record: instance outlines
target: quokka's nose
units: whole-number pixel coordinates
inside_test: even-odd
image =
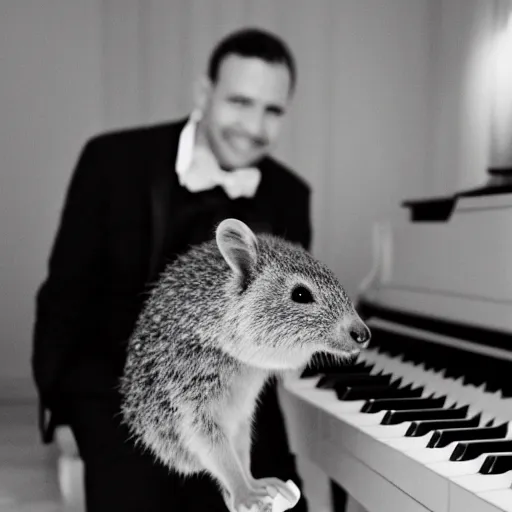
[[[351,337],[356,343],[360,344],[364,344],[370,341],[371,337],[371,333],[369,329],[365,324],[360,321],[354,321],[349,329],[349,333]]]

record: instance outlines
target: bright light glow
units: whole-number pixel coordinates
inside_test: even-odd
[[[492,166],[512,167],[512,13],[510,13],[506,24],[504,30],[497,35],[494,51],[494,71],[495,75],[494,88],[494,93],[493,124],[492,131],[493,145]]]

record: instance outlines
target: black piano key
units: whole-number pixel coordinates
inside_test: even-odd
[[[499,439],[501,440],[483,441],[479,441],[461,442],[457,444],[450,457],[450,461],[461,461],[472,460],[485,453],[496,453],[512,451],[512,440],[508,439]]]
[[[462,419],[450,419],[418,421],[413,421],[406,432],[405,437],[420,437],[434,430],[440,429],[441,430],[455,428],[463,428],[478,427],[482,416],[479,414],[469,419],[466,418]]]
[[[502,474],[512,470],[512,454],[507,454],[505,455],[491,455],[487,456],[478,473],[485,474]]]
[[[336,387],[344,387],[348,385],[368,384],[384,386],[390,384],[392,378],[392,374],[384,375],[373,375],[366,373],[348,373],[344,374],[333,374],[325,375],[319,379],[316,387],[320,389],[336,389]]]
[[[338,399],[342,401],[375,399],[380,398],[420,398],[423,392],[423,388],[418,388],[414,389],[408,388],[399,388],[395,386],[347,386],[341,390],[336,389]]]
[[[436,430],[433,434],[427,445],[428,448],[439,448],[447,446],[451,443],[457,441],[492,439],[503,439],[506,435],[508,430],[507,423],[497,426],[491,427],[462,428],[446,430]]]
[[[388,410],[381,421],[381,425],[390,425],[399,424],[408,421],[433,420],[448,419],[459,419],[467,417],[468,406],[457,408],[420,409],[412,410]]]
[[[387,399],[369,399],[363,406],[360,412],[365,413],[372,413],[384,410],[401,410],[414,409],[443,408],[446,398],[447,397],[442,397],[436,398],[431,397],[427,398],[409,398]]]
[[[357,364],[328,368],[321,371],[326,375],[340,375],[363,374],[361,373],[368,374],[374,369],[374,365],[366,363],[357,363]],[[380,371],[377,375],[383,374]]]
[[[370,373],[375,365],[362,362],[360,363],[342,365],[333,363],[322,365],[312,365],[307,367],[302,373],[300,377],[305,378],[321,375],[333,375],[355,373]]]

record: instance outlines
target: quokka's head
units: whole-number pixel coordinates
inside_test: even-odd
[[[246,363],[257,367],[274,370],[296,369],[306,365],[315,353],[326,352],[338,357],[342,360],[351,358],[368,346],[371,336],[370,331],[357,313],[352,302],[333,272],[302,248],[277,237],[269,235],[256,236],[247,225],[235,219],[226,219],[219,224],[216,231],[216,239],[219,250],[230,268],[230,275],[225,285],[229,300],[223,326],[223,347],[229,354]]]

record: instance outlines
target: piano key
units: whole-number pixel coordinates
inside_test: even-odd
[[[476,493],[498,489],[509,489],[512,485],[512,470],[503,474],[495,475],[483,475],[479,473],[470,475],[457,476],[450,479],[457,484]]]
[[[448,477],[468,475],[479,473],[487,458],[502,454],[492,454],[484,453],[475,459],[464,461],[451,461],[447,460],[428,464],[428,468],[438,473]]]
[[[373,362],[389,371],[392,367],[396,368],[395,375],[401,377],[404,383],[412,383],[417,386],[424,385],[426,391],[430,392],[434,391],[441,394],[449,396],[454,402],[471,404],[471,414],[482,413],[482,420],[486,421],[495,416],[504,415],[502,419],[512,420],[512,399],[503,399],[499,393],[489,393],[485,391],[483,386],[477,387],[465,384],[462,376],[458,378],[448,378],[442,374],[428,374],[417,366],[405,363],[400,358],[396,361],[385,361],[388,356],[381,354],[375,349],[370,356]]]
[[[447,397],[440,397],[436,398],[430,397],[428,398],[409,398],[387,399],[371,399],[367,401],[361,410],[362,413],[371,413],[386,410],[398,410],[436,408],[440,408],[444,406]]]
[[[365,432],[375,438],[378,439],[403,438],[406,432],[410,425],[410,422],[405,422],[400,424],[394,425],[379,425],[361,426],[360,428]]]
[[[343,388],[337,388],[336,393],[339,400],[365,400],[381,398],[421,398],[424,390],[420,388],[413,389],[409,387],[402,388],[394,386],[347,386]]]
[[[306,378],[321,375],[339,375],[355,373],[370,373],[374,366],[365,362],[359,362],[359,363],[343,365],[326,365],[322,366],[320,365],[307,367],[301,374],[301,378]]]
[[[352,483],[356,483],[352,465],[347,463],[346,452],[350,454],[372,473],[382,475],[384,484],[390,481],[389,488],[402,489],[403,495],[412,496],[418,502],[423,503],[424,507],[416,508],[411,505],[400,507],[397,500],[392,501],[383,506],[378,505],[368,510],[383,512],[411,511],[415,510],[443,512],[443,503],[447,503],[448,495],[448,485],[441,476],[429,471],[422,465],[396,450],[392,450],[383,443],[369,435],[357,427],[338,420],[332,415],[329,419],[328,436],[325,440],[325,451],[315,459],[328,474],[334,475],[349,483],[347,491],[350,492]],[[369,480],[365,479],[359,486],[369,494],[384,496],[380,491],[381,485],[378,489],[367,486]]]
[[[485,439],[496,439],[505,438],[508,430],[508,424],[506,423],[498,426],[492,427],[461,428],[445,430],[436,430],[433,435],[427,447],[432,448],[438,448],[446,446],[454,441],[459,441]]]
[[[412,458],[424,464],[428,464],[436,462],[448,461],[456,446],[457,446],[457,441],[446,447],[442,448],[433,449],[424,447],[424,448],[407,451],[407,455]]]
[[[338,387],[344,387],[348,385],[368,384],[377,385],[389,385],[392,379],[392,374],[382,375],[376,375],[368,373],[359,373],[329,374],[322,376],[317,385],[318,388],[325,389],[329,388],[334,389]]]
[[[357,418],[373,416],[381,413],[365,413],[347,414],[335,412],[335,408],[345,404],[337,400],[331,391],[316,390],[311,393],[315,397],[319,394],[329,395],[329,399],[317,407],[326,411],[324,416],[330,418],[329,434],[326,435],[325,424],[316,428],[323,443],[322,453],[316,456],[317,464],[321,464],[320,460],[325,460],[325,452],[332,452],[334,447],[339,447],[341,451],[346,450],[366,466],[370,467],[426,506],[429,510],[439,512],[444,511],[443,503],[448,503],[448,496],[447,491],[441,488],[445,477],[431,470],[422,462],[412,457],[413,452],[403,453],[388,446],[379,439],[380,435],[371,435],[371,430],[394,429],[402,426],[357,425]],[[324,469],[331,467],[331,471],[337,471],[339,456],[333,455],[332,460]],[[494,510],[493,508],[476,508],[459,509],[462,510],[477,510],[481,512]],[[429,452],[441,452],[446,449],[428,449]],[[450,454],[448,450],[444,458],[448,460]],[[453,451],[455,444],[448,448]],[[299,397],[303,391],[298,390]],[[479,503],[476,497],[474,503]],[[403,458],[396,458],[399,454]],[[308,389],[308,402],[310,394]],[[454,510],[450,512],[459,512]]]
[[[433,433],[428,433],[423,436],[419,437],[414,437],[390,438],[386,438],[380,439],[384,442],[390,446],[405,453],[417,451],[426,447]]]
[[[479,399],[486,402],[489,397],[482,394],[482,390],[475,387],[463,389],[462,379],[446,379],[437,372],[433,372],[429,373],[425,371],[425,367],[421,368],[417,365],[412,369],[422,375],[421,379],[429,384],[425,386],[425,395],[427,396],[435,392],[439,395],[447,397],[447,404],[450,401],[471,405],[469,410],[473,416],[477,413],[481,413],[481,426],[485,425],[485,420],[489,418],[489,416],[482,407],[478,409],[473,406],[470,399],[461,400],[457,397],[452,396],[448,391],[451,387],[457,391],[461,390],[461,394],[457,396],[468,397],[472,397],[474,393],[479,395]],[[403,428],[402,424],[397,425],[370,425],[371,426],[358,425],[354,425],[362,435],[364,432],[369,433],[374,429],[374,439],[378,439],[379,436],[383,429],[394,429],[397,427]],[[331,392],[329,393],[329,403],[325,402],[320,406],[328,410],[333,410],[332,402],[335,401],[338,408],[347,405],[344,403],[336,400],[336,396]],[[389,373],[389,368],[394,365],[389,365],[381,363],[374,365],[372,371],[374,375],[385,373]],[[392,372],[393,378],[402,378],[403,383],[413,386],[417,386],[421,383],[411,378],[405,380],[399,371]],[[357,413],[353,414],[349,414],[348,426],[358,423],[357,418],[361,419],[362,414]],[[339,414],[335,415],[344,421],[345,414],[339,410]],[[387,466],[383,459],[382,463],[381,470],[385,472]],[[372,460],[371,453],[368,453],[368,459],[367,463],[372,464]],[[408,480],[405,480],[402,484],[407,487]],[[401,470],[401,473],[408,473],[408,470]],[[414,492],[420,492],[420,489],[414,488]],[[401,365],[405,368],[405,363],[401,360]],[[427,471],[427,467],[420,463],[420,467],[424,467]],[[320,393],[327,393],[327,391],[320,390]],[[375,417],[373,417],[371,422],[375,423]],[[410,459],[412,464],[413,460],[416,464],[416,459]],[[431,510],[442,510],[433,507]],[[455,447],[455,445],[450,447],[452,451]],[[424,496],[425,501],[429,496]],[[365,416],[372,413],[364,413]],[[409,451],[406,456],[410,457]],[[461,462],[453,463],[456,464],[462,464]],[[484,510],[479,508],[473,510]],[[431,378],[433,379],[431,381],[427,380]],[[400,365],[396,365],[397,369]],[[399,432],[395,431],[395,435]],[[435,449],[437,451],[443,449]],[[357,444],[359,447],[359,440]]]
[[[455,461],[459,461],[475,459],[475,458],[484,453],[495,453],[512,451],[512,440],[508,439],[498,439],[500,440],[481,441],[459,442],[450,457],[450,460]]]
[[[512,453],[508,453],[504,454],[497,454],[487,455],[478,473],[485,474],[500,474],[504,473],[508,471],[512,471]]]
[[[477,427],[480,423],[481,415],[476,415],[468,419],[447,419],[435,420],[413,421],[404,435],[408,437],[415,437],[423,435],[428,432],[438,429],[463,428],[472,427]]]
[[[339,415],[340,418],[349,423],[355,426],[364,426],[379,425],[386,412],[387,411],[381,411],[369,414],[367,413],[343,413]],[[334,412],[334,408],[328,407]]]
[[[433,425],[444,425],[448,426],[452,424],[457,425],[473,425],[478,426],[478,415],[469,420],[465,419],[434,420],[418,421],[401,421],[397,424],[389,423],[385,423],[385,415],[382,425],[362,427],[364,431],[378,439],[400,438],[407,437],[423,437],[436,428],[425,428],[421,430],[416,426],[430,423]],[[457,409],[457,413],[461,415],[467,411],[467,407],[463,407],[461,411]],[[407,432],[412,430],[418,434],[414,436],[407,436]],[[416,411],[397,411],[396,414],[406,413],[413,413]],[[428,412],[431,413],[438,410],[429,409]],[[454,409],[449,409],[451,415]]]
[[[468,411],[468,406],[457,408],[446,408],[424,409],[394,410],[388,410],[383,418],[382,423],[384,425],[391,425],[400,423],[406,421],[424,420],[457,419],[466,418]]]
[[[338,399],[333,391],[333,397],[332,402],[329,403],[329,410],[341,415],[346,414],[359,414],[361,409],[366,402],[366,400],[342,401],[338,400]]]
[[[426,464],[436,462],[446,461],[459,462],[465,460],[473,460],[485,453],[503,453],[512,450],[510,446],[511,441],[507,440],[495,440],[493,441],[486,441],[454,442],[443,448],[425,448],[408,452],[408,455]]]

